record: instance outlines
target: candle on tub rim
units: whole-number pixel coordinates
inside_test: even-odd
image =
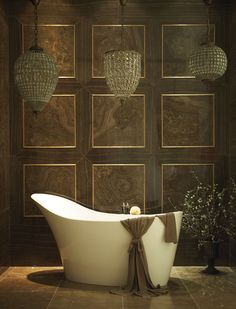
[[[133,215],[140,215],[141,214],[141,210],[140,207],[136,206],[132,206],[130,209],[130,214]]]

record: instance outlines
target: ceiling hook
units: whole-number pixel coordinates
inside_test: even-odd
[[[214,1],[210,0],[203,0],[203,2],[204,2],[206,6],[208,6],[212,5],[212,2]]]
[[[40,4],[40,0],[30,0],[34,6],[38,6]]]
[[[128,0],[120,0],[120,4],[121,6],[125,6],[127,4]]]

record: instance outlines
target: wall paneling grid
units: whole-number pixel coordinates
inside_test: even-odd
[[[117,13],[117,1],[84,1],[71,1],[65,5],[65,1],[55,1],[41,0],[40,11],[39,42],[46,51],[55,57],[60,73],[60,79],[54,95],[44,111],[35,118],[23,102],[14,86],[11,93],[11,145],[12,167],[12,227],[13,263],[26,262],[20,252],[22,245],[33,259],[32,263],[45,263],[46,258],[53,263],[58,262],[54,243],[44,218],[40,217],[35,205],[30,199],[30,193],[37,191],[48,191],[66,195],[99,210],[120,212],[123,201],[133,205],[138,205],[147,213],[174,210],[168,201],[170,197],[180,208],[184,193],[191,185],[191,171],[195,171],[201,179],[210,182],[227,177],[225,158],[227,147],[224,132],[220,129],[226,127],[227,88],[224,77],[215,85],[205,84],[194,79],[188,71],[187,60],[192,50],[206,38],[205,7],[199,0],[186,1],[182,0],[170,1],[147,1],[129,0],[125,12],[125,43],[127,47],[138,50],[142,55],[142,77],[136,93],[123,104],[111,94],[105,82],[103,71],[103,53],[108,50],[120,47],[120,18]],[[31,45],[33,32],[32,23],[33,18],[30,4],[19,6],[19,1],[12,0],[10,16],[10,43],[11,71],[14,62],[21,52]],[[224,4],[217,2],[212,15],[211,35],[222,48],[226,47]],[[202,263],[191,240],[182,235],[176,262],[180,264]],[[39,258],[37,254],[41,248],[46,248],[48,255]],[[13,86],[13,73],[10,80]]]

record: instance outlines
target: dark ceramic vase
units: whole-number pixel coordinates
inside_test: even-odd
[[[207,266],[203,271],[203,273],[214,275],[219,273],[219,269],[218,271],[215,267],[215,260],[218,258],[219,254],[219,247],[220,241],[204,241],[203,244],[205,258],[207,262]]]

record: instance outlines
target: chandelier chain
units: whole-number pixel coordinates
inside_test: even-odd
[[[121,5],[121,49],[123,50],[125,49],[124,34],[124,7],[125,6]]]
[[[34,5],[34,33],[35,47],[38,47],[38,6],[36,2]]]
[[[210,4],[208,4],[207,7],[207,40],[208,44],[210,41],[210,29],[211,31],[210,26]]]

